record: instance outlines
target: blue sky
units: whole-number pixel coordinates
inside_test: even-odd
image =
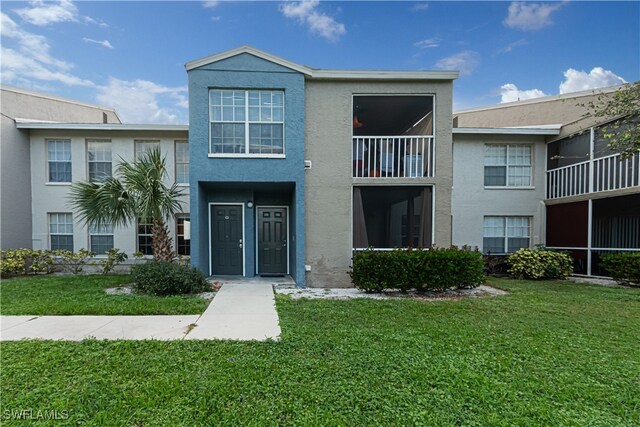
[[[462,75],[454,84],[454,110],[631,82],[640,80],[640,2],[380,2],[270,1],[106,2],[64,1],[1,2],[1,82],[116,108],[126,123],[186,123],[188,119],[185,62],[246,44],[295,62],[317,68],[410,70],[459,69]]]

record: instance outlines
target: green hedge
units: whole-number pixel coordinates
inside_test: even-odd
[[[484,268],[482,254],[476,250],[471,250],[467,247],[460,248],[452,247],[450,248],[415,249],[397,249],[389,251],[378,251],[371,249],[356,252],[353,258],[353,265],[349,273],[354,286],[367,292],[378,292],[389,289],[428,291],[441,291],[449,289],[472,288],[484,283]]]
[[[134,283],[132,287],[138,292],[147,294],[160,296],[171,295],[192,294],[199,293],[211,290],[211,286],[202,272],[194,267],[187,266],[172,262],[160,261],[151,261],[134,266],[131,272]]]
[[[640,252],[625,252],[621,253],[607,254],[602,257],[601,265],[618,283],[626,285],[633,285],[640,286]]]
[[[508,256],[507,261],[510,265],[509,273],[514,277],[520,279],[546,280],[549,279],[564,279],[573,273],[573,261],[569,254],[562,252],[553,251],[542,248],[536,249],[525,249],[523,248]]]

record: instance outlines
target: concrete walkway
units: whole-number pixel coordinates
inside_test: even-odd
[[[281,332],[273,294],[272,282],[264,279],[223,281],[223,285],[209,306],[202,315],[116,316],[0,316],[0,341],[12,341],[24,339],[37,339],[79,341],[89,338],[112,340],[141,340],[145,339],[168,340],[192,339],[197,340],[225,339],[232,340],[257,340],[278,339]]]

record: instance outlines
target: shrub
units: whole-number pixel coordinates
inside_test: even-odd
[[[125,252],[120,252],[120,250],[116,248],[113,248],[107,251],[107,258],[100,260],[99,265],[101,266],[103,274],[107,274],[113,270],[115,266],[120,264],[129,258]]]
[[[136,265],[132,268],[133,288],[138,292],[157,296],[200,293],[211,289],[210,285],[206,279],[203,273],[194,267],[185,266],[173,262],[159,261],[151,261],[142,264]]]
[[[569,254],[562,252],[553,251],[542,248],[533,250],[524,248],[508,256],[507,261],[510,265],[509,273],[513,276],[520,279],[548,280],[549,279],[564,279],[573,273],[573,261]]]
[[[640,252],[626,252],[624,253],[619,253],[607,254],[602,257],[601,265],[618,283],[628,285],[640,285]]]
[[[74,274],[78,274],[82,273],[84,266],[89,263],[89,258],[95,256],[95,252],[87,251],[84,248],[75,253],[71,251],[65,250],[54,251],[54,254],[60,257],[60,265],[65,272],[69,272]]]
[[[507,262],[507,257],[504,255],[494,255],[488,254],[483,256],[484,267],[486,275],[495,276],[502,276],[508,274],[509,265]]]
[[[43,273],[47,274],[52,272],[55,266],[54,252],[47,250],[35,250],[23,248],[21,249],[0,250],[0,273],[3,277],[17,275],[22,275],[36,273]]]
[[[454,289],[475,287],[483,283],[484,279],[482,255],[477,251],[473,251],[466,247],[460,248],[452,247],[450,248],[416,249],[403,250],[399,249],[388,251],[376,251],[372,249],[356,252],[353,258],[353,265],[349,273],[354,286],[367,292],[381,291],[385,289],[398,289],[404,291],[411,289],[422,291],[433,290],[440,291],[453,288]]]

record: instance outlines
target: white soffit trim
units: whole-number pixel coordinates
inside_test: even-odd
[[[184,65],[187,71],[212,63],[217,62],[232,57],[245,53],[249,54],[291,69],[306,75],[311,75],[311,70],[309,67],[303,66],[276,56],[245,45],[238,48],[233,49],[199,59],[188,62]]]
[[[552,136],[559,135],[561,127],[561,125],[540,125],[542,126],[530,127],[520,127],[498,128],[452,128],[453,134],[481,134],[504,135],[547,135]]]
[[[182,131],[186,132],[190,129],[188,125],[170,125],[148,124],[100,124],[78,123],[37,122],[26,120],[16,119],[16,128],[23,129],[76,130],[92,130],[115,131]]]
[[[185,67],[187,71],[212,63],[245,53],[252,55],[277,64],[301,73],[310,79],[339,80],[453,80],[459,78],[459,72],[455,71],[387,71],[365,70],[335,70],[315,69],[295,63],[279,57],[245,45],[237,48],[186,63]]]

